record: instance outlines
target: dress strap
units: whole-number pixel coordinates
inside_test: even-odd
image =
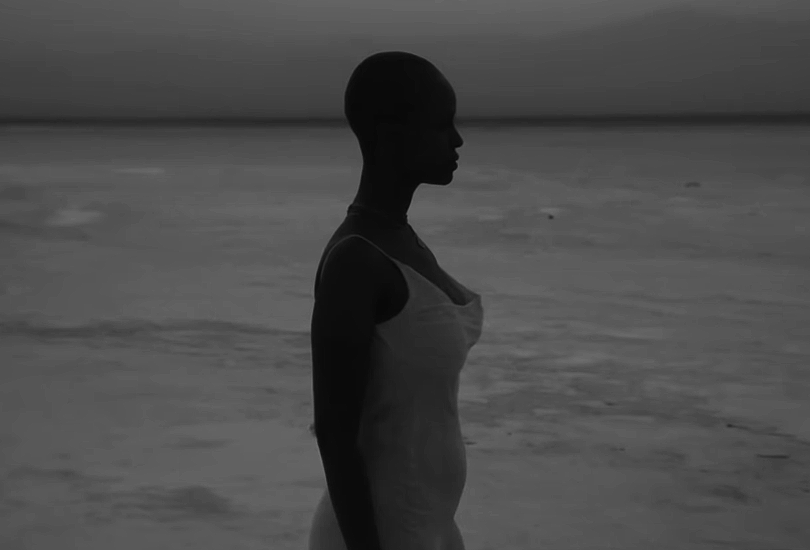
[[[368,239],[358,234],[351,234],[346,236],[345,236],[332,245],[329,249],[324,257],[318,277],[317,283],[320,284],[320,278],[324,270],[329,257],[332,251],[337,245],[346,240],[352,237],[357,237],[365,241],[370,244],[378,250],[384,255],[391,260],[397,262],[393,258],[378,246],[374,243]]]

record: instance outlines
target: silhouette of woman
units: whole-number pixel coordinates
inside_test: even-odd
[[[362,150],[363,166],[359,188],[345,218],[326,245],[316,273],[311,331],[315,432],[328,486],[314,513],[309,540],[309,550],[464,550],[464,544],[454,516],[466,481],[466,458],[457,409],[459,374],[470,349],[480,338],[483,315],[481,297],[463,286],[441,269],[434,255],[408,224],[407,212],[419,184],[448,185],[452,180],[458,157],[455,150],[464,143],[454,125],[456,101],[452,87],[439,70],[424,58],[405,52],[380,52],[365,59],[352,73],[345,92],[345,114]]]

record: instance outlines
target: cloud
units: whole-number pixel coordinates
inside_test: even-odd
[[[19,42],[0,51],[0,62],[8,68],[0,96],[0,117],[342,117],[342,92],[352,68],[368,54],[387,49],[405,49],[432,59],[446,74],[458,92],[459,116],[577,115],[722,111],[810,111],[810,46],[810,20],[781,21],[688,8],[666,8],[557,36],[492,30],[487,33],[462,28],[437,34],[387,36],[351,31],[269,39],[264,34],[178,33],[122,33],[105,28],[63,40],[61,48],[47,42]]]

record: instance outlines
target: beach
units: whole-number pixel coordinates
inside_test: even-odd
[[[798,127],[462,129],[459,169],[449,187],[420,187],[408,218],[448,273],[483,297],[484,331],[462,372],[459,406],[467,447],[467,486],[456,518],[469,550],[805,550],[810,547],[810,179],[810,128]],[[314,275],[321,252],[355,194],[361,167],[359,149],[347,128],[4,128],[0,132],[0,541],[2,550],[305,549],[311,517],[326,483],[313,435],[309,328]]]

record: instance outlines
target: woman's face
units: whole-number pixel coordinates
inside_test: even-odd
[[[456,102],[455,93],[448,82],[441,75],[437,80],[435,90],[420,114],[408,123],[397,128],[391,139],[390,160],[395,164],[395,168],[404,178],[417,184],[424,183],[439,185],[447,185],[452,181],[453,173],[458,167],[456,163],[458,156],[456,149],[462,145],[463,141],[455,126]]]

